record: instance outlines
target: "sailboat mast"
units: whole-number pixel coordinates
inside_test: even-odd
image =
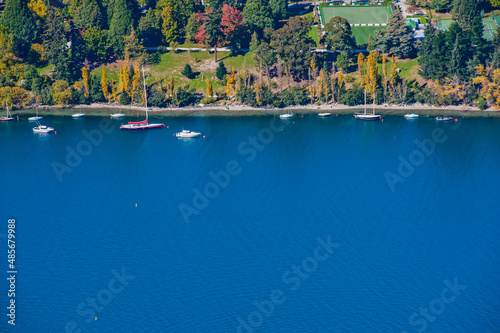
[[[144,89],[145,98],[146,114],[146,119],[148,119],[148,114],[147,97],[146,86],[145,82],[144,67],[142,66],[143,81]]]
[[[375,92],[373,92],[373,115],[375,115],[375,109],[374,111],[375,103]]]
[[[366,115],[366,88],[364,91],[364,115]]]

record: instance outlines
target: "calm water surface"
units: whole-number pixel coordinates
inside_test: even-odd
[[[119,131],[120,119],[103,127],[101,118],[46,117],[42,123],[56,128],[57,135],[35,135],[27,121],[0,123],[0,249],[0,302],[2,310],[0,332],[239,332],[500,332],[500,194],[500,121],[496,119],[465,119],[456,123],[438,123],[428,117],[409,122],[401,117],[386,117],[383,122],[361,122],[348,115],[324,119],[308,116],[286,122],[270,117],[230,118],[203,117],[155,119],[167,124],[169,128],[140,132]],[[16,329],[7,324],[7,219],[15,217],[17,238]],[[201,132],[206,138],[179,140],[172,135],[183,128]],[[422,153],[415,141],[427,143]],[[91,133],[94,143],[90,142],[85,133]]]

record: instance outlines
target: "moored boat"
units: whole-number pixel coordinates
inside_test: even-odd
[[[412,114],[406,114],[403,116],[407,119],[416,119],[420,116],[414,113],[410,113]]]
[[[438,121],[449,121],[453,120],[453,118],[449,116],[441,115],[435,118],[437,122]]]
[[[132,130],[141,130],[146,129],[161,128],[165,126],[163,123],[155,124],[149,124],[148,119],[147,95],[144,72],[144,68],[142,68],[143,77],[144,91],[145,97],[146,119],[142,121],[136,122],[128,122],[128,124],[122,124],[119,129]]]
[[[81,118],[85,116],[85,114],[83,113],[75,113],[77,114],[73,114],[72,117],[73,118]]]
[[[198,137],[202,134],[201,133],[195,132],[193,132],[189,130],[182,130],[182,131],[175,134],[176,137],[181,138],[191,138]]]
[[[381,115],[377,115],[375,114],[374,105],[376,104],[373,104],[373,113],[371,114],[367,114],[366,109],[366,91],[365,89],[364,97],[365,101],[364,108],[364,113],[360,114],[356,114],[353,116],[357,119],[366,120],[379,120],[383,117]]]
[[[8,103],[6,100],[7,116],[4,116],[0,117],[0,121],[11,121],[15,119],[11,116],[9,109]]]
[[[280,114],[280,119],[289,119],[293,117],[293,114],[289,113],[285,113],[287,114]]]
[[[318,113],[318,116],[321,117],[327,117],[331,116],[331,113]]]
[[[43,119],[43,117],[38,116],[38,108],[36,108],[36,116],[30,117],[29,116],[28,121],[37,121]]]
[[[118,113],[114,114],[110,114],[110,117],[113,118],[122,118],[126,116],[126,115],[121,113]]]
[[[36,122],[38,126],[34,127],[33,130],[34,133],[49,133],[54,131],[54,128],[39,124],[41,123],[37,120]]]

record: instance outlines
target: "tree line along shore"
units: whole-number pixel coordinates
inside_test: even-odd
[[[268,110],[288,107],[339,109],[373,103],[379,105],[425,104],[431,107],[455,108],[459,106],[471,110],[500,109],[500,28],[496,28],[489,41],[484,38],[483,18],[495,12],[496,3],[473,0],[407,1],[413,10],[427,12],[432,16],[425,21],[425,39],[418,39],[402,12],[388,0],[383,3],[366,1],[365,6],[380,5],[394,8],[385,25],[368,36],[367,43],[361,45],[353,35],[353,29],[347,18],[334,16],[327,22],[322,22],[321,7],[335,4],[307,5],[294,5],[285,0],[210,0],[202,2],[198,0],[64,0],[60,2],[41,0],[7,0],[0,16],[0,107],[20,109],[40,104],[57,106],[103,104],[126,107],[147,105],[154,108],[180,108],[202,104],[206,110],[225,110],[244,111],[240,105]],[[439,15],[454,19],[446,30],[439,29]]]

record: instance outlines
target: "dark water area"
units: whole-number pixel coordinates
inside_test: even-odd
[[[500,203],[500,119],[473,118],[442,124],[429,117],[411,121],[399,117],[385,117],[383,122],[363,122],[346,115],[322,119],[311,115],[284,122],[275,117],[198,117],[153,119],[170,127],[146,131],[120,131],[121,120],[90,117],[76,120],[66,117],[44,117],[43,124],[56,128],[57,135],[32,134],[34,124],[24,121],[0,123],[0,262],[0,288],[0,332],[214,332],[500,332]],[[7,220],[15,217],[16,270],[16,326],[8,325]],[[201,132],[205,138],[179,140],[173,134],[185,129]]]

